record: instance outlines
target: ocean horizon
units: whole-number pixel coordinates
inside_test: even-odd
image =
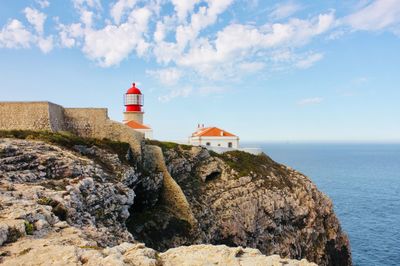
[[[343,142],[339,143],[329,142],[250,142],[243,142],[242,147],[259,147],[274,160],[299,171],[306,175],[317,185],[318,189],[327,195],[333,202],[335,211],[343,229],[349,236],[353,259],[353,264],[357,266],[370,265],[397,265],[400,260],[400,162],[400,143],[365,143]]]

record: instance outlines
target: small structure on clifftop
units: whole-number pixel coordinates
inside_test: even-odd
[[[197,146],[219,147],[224,148],[231,148],[235,149],[239,148],[239,137],[222,129],[215,127],[204,127],[204,124],[202,125],[199,124],[196,131],[192,135],[189,139],[189,144]]]
[[[135,82],[133,83],[131,89],[130,87],[124,96],[124,104],[126,108],[124,114],[124,118],[123,123],[129,127],[137,131],[141,132],[145,134],[145,138],[149,139],[153,139],[153,130],[148,126],[143,124],[143,117],[144,113],[142,109],[143,105],[143,95],[138,87],[137,89]]]

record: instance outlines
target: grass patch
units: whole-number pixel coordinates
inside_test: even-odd
[[[47,143],[52,144],[70,149],[77,145],[88,146],[96,146],[100,148],[104,149],[110,152],[117,154],[120,160],[125,163],[131,163],[127,155],[131,151],[129,143],[123,142],[115,141],[108,139],[83,138],[73,134],[69,132],[59,132],[55,133],[47,131],[16,130],[6,131],[0,129],[0,138],[13,138],[29,140],[38,140],[43,141]]]
[[[25,231],[27,235],[33,235],[34,227],[34,225],[28,221],[24,221],[25,227]]]
[[[96,250],[100,250],[103,248],[96,246],[79,246],[79,248],[83,249]]]
[[[190,145],[180,144],[172,142],[159,141],[155,140],[149,140],[147,138],[145,144],[159,146],[162,150],[164,152],[171,149],[177,150],[180,149],[185,150],[189,150],[193,147]]]
[[[212,155],[221,159],[230,166],[230,167],[238,172],[240,176],[244,176],[248,175],[252,172],[261,174],[265,173],[266,167],[277,164],[265,154],[255,155],[246,152],[240,151],[232,151],[219,154],[214,154]]]
[[[41,197],[43,198],[39,198],[37,201],[38,204],[42,205],[46,205],[51,206],[53,202],[53,200],[49,198],[45,197]]]

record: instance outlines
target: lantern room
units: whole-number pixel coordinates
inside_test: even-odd
[[[135,83],[133,83],[131,89],[130,87],[124,96],[124,104],[126,108],[126,112],[140,112],[142,111],[143,101],[143,96],[139,88],[137,88]]]

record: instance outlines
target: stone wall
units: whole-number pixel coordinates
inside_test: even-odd
[[[64,109],[62,106],[48,102],[49,118],[49,119],[51,130],[55,132],[65,130],[64,117]]]
[[[107,109],[105,108],[65,108],[64,111],[66,129],[71,132],[82,137],[89,137],[102,139],[103,138],[108,138],[108,139],[126,142],[130,144],[133,150],[140,154],[142,142],[144,139],[144,134],[136,131],[128,127],[121,123],[113,121],[108,118]]]
[[[105,124],[108,119],[107,108],[64,108],[64,121],[65,129],[77,135],[85,137],[93,137],[97,135],[100,125]]]
[[[0,130],[45,130],[54,132],[63,131],[68,131],[82,137],[89,137],[102,139],[107,138],[116,141],[120,141],[129,143],[136,154],[141,154],[141,150],[142,142],[144,138],[144,134],[136,131],[120,123],[110,120],[106,108],[63,108],[62,106],[48,102],[0,102]]]
[[[45,130],[54,131],[50,122],[49,102],[0,102],[0,129],[5,130]],[[52,103],[52,109],[56,110],[57,106]],[[58,125],[56,122],[54,125]]]

